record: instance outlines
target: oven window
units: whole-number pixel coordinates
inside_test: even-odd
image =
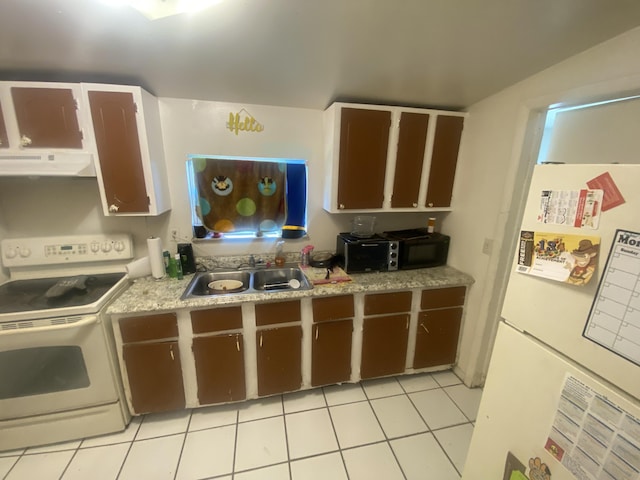
[[[80,346],[53,346],[51,347],[39,347],[0,352],[0,399],[5,399],[59,392],[88,387],[90,382]]]

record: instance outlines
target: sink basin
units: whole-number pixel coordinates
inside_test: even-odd
[[[196,274],[181,297],[182,299],[196,297],[215,295],[222,295],[234,293],[239,293],[250,289],[251,272],[245,271],[227,271],[225,272],[202,272]]]
[[[253,272],[253,288],[260,291],[283,290],[291,290],[300,289],[304,286],[308,287],[310,286],[306,277],[302,271],[298,268],[277,268],[273,269],[267,269]]]
[[[200,298],[209,296],[232,295],[239,295],[253,293],[260,293],[284,291],[308,290],[313,288],[300,268],[296,267],[284,267],[280,268],[272,268],[240,271],[236,270],[207,272],[201,272],[196,274],[182,294],[181,299]]]

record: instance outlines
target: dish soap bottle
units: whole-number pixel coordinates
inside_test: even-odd
[[[279,267],[283,266],[285,263],[285,257],[283,251],[284,241],[278,241],[276,244],[275,265]]]
[[[181,261],[180,256],[177,252],[174,256],[175,269],[176,273],[176,278],[180,280],[181,279],[183,278],[183,273]]]

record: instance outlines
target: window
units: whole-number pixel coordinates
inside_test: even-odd
[[[550,108],[547,114],[537,163],[562,163],[577,164],[620,163],[631,164],[640,162],[635,152],[640,149],[640,137],[637,133],[640,128],[640,97],[633,96],[567,107]]]
[[[197,238],[240,238],[271,237],[298,238],[306,235],[307,168],[304,160],[288,159],[239,157],[205,155],[190,155],[187,162],[187,175],[192,212],[192,224]]]

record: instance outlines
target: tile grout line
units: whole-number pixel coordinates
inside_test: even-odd
[[[455,471],[461,476],[461,474],[458,470],[455,464],[447,452],[438,439],[434,432],[447,428],[451,428],[451,426],[444,427],[440,429],[432,429],[429,424],[416,406],[411,396],[407,392],[407,397],[413,407],[422,419],[427,426],[429,432],[444,454]],[[439,388],[446,394],[444,387],[440,386]],[[440,385],[435,378],[433,379]],[[454,405],[459,408],[455,403],[454,401]],[[467,418],[464,414],[463,411],[463,415]],[[415,391],[411,393],[416,393]]]
[[[331,409],[328,401],[326,395],[325,387],[322,387],[322,392],[326,407],[332,427],[334,435],[338,449],[342,462],[342,463],[347,480],[350,480],[350,476],[349,473],[340,443],[335,426],[335,424],[331,413]]]
[[[189,418],[184,432],[184,436],[178,457],[177,461],[174,475],[173,479],[176,480],[177,477],[185,447],[190,425],[192,420],[193,413],[193,409],[190,409],[189,414]]]
[[[239,427],[240,422],[239,421],[240,412],[238,408],[236,411],[235,433],[234,438],[234,443],[232,463],[231,470],[231,479],[233,480],[235,477],[235,464],[237,456],[238,437]]]
[[[125,464],[129,456],[134,443],[135,443],[137,437],[140,429],[146,418],[145,414],[138,425],[133,437],[129,443],[129,446],[125,455],[121,463],[120,467],[116,476],[116,480],[120,478]]]
[[[379,427],[383,434],[385,439],[385,443],[391,452],[405,480],[407,480],[407,476],[392,447],[390,441],[389,437],[382,424],[371,402],[371,398],[367,392],[366,388],[363,387],[364,393],[370,408],[376,419],[378,423]],[[392,377],[399,386],[404,393],[402,386],[396,377]],[[389,398],[395,395],[389,395],[391,396],[377,397],[380,398]],[[406,396],[406,393],[403,394]]]
[[[8,471],[5,477],[2,478],[8,478],[9,475],[23,456],[25,456],[25,454],[27,450],[27,448],[24,448],[20,454],[17,457],[15,461],[11,467]]]
[[[446,388],[442,388],[444,392],[447,396],[454,404],[460,411],[463,415],[469,422],[470,423],[471,423],[475,420],[470,419],[469,417],[464,411],[458,404],[454,398],[447,392]],[[468,387],[464,386],[466,387],[464,388],[470,388]]]
[[[72,462],[79,450],[80,446],[84,440],[84,438],[73,451],[73,454],[67,463],[65,467],[58,478],[59,478],[59,480],[63,479],[64,476]]]
[[[282,415],[282,419],[284,428],[285,440],[285,444],[287,455],[287,464],[289,479],[290,480],[292,479],[291,463],[291,459],[289,446],[288,437],[287,425],[286,416],[284,404],[284,395],[280,395],[281,403]]]

